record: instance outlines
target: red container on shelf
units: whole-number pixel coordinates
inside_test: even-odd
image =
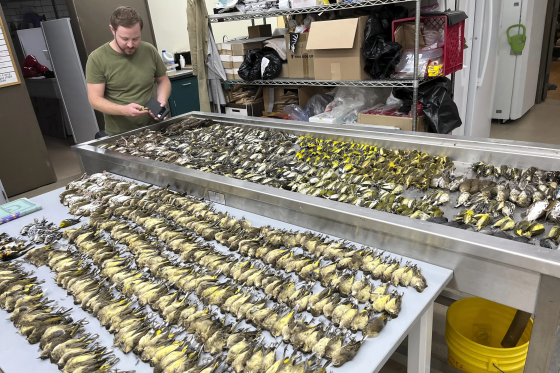
[[[443,56],[444,60],[443,72],[443,76],[445,76],[462,69],[463,65],[464,33],[465,21],[461,21],[451,26],[448,26],[447,21],[447,17],[443,15],[444,16],[432,16],[420,17],[420,18],[424,25],[424,30],[444,30]],[[398,26],[403,23],[414,22],[416,18],[412,17],[393,21],[392,26],[392,40],[395,41],[395,30],[397,30]]]

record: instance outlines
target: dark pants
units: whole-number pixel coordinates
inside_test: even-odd
[[[99,139],[104,137],[108,137],[109,136],[104,130],[100,130],[102,131],[97,132],[95,136],[95,139]]]

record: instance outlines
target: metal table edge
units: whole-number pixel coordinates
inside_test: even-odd
[[[343,213],[347,216],[358,220],[365,219],[372,224],[376,224],[379,230],[385,229],[390,232],[405,226],[410,233],[400,237],[408,238],[416,232],[425,234],[429,227],[429,233],[445,241],[437,244],[437,248],[475,257],[485,260],[555,277],[560,277],[560,252],[512,241],[508,241],[474,232],[453,229],[451,233],[448,227],[396,215],[296,193],[254,183],[165,163],[98,148],[92,145],[82,144],[72,147],[78,155],[109,161],[116,159],[125,160],[132,167],[144,171],[149,167],[157,168],[159,173],[171,173],[177,176],[182,176],[199,185],[222,193],[224,188],[233,188],[236,194],[244,198],[274,205],[278,200],[288,204],[287,208],[301,211],[304,205],[307,214],[324,217],[325,210],[334,213]]]

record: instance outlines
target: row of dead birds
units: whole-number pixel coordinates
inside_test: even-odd
[[[388,285],[374,286],[370,278],[365,276],[359,281],[355,281],[355,272],[336,274],[336,263],[318,268],[318,261],[308,259],[300,265],[288,250],[276,249],[276,253],[271,251],[263,257],[263,263],[257,264],[251,260],[223,254],[211,246],[192,241],[192,236],[175,235],[167,238],[167,248],[180,256],[183,262],[200,265],[211,271],[217,271],[241,285],[258,288],[268,295],[292,308],[299,304],[301,310],[308,309],[315,316],[321,315],[321,310],[315,307],[315,298],[328,300],[328,295],[332,296],[333,306],[342,299],[337,294],[347,298],[351,293],[360,302],[364,303],[368,301],[375,302],[379,296],[388,293]],[[126,242],[134,239],[134,250],[139,264],[145,265],[154,273],[162,272],[167,276],[171,275],[169,271],[174,266],[172,258],[158,257],[151,259],[151,255],[157,255],[158,249],[148,241],[138,238],[142,233],[134,230],[127,224],[117,224],[116,219],[99,223],[98,228],[110,230],[112,238]],[[404,284],[417,279],[412,276],[413,270],[406,276],[407,266],[401,269],[386,271],[393,282],[397,284],[402,280]],[[322,285],[330,289],[314,296],[310,290],[316,279],[314,273],[319,275]],[[301,278],[309,283],[299,283],[281,274],[279,270],[296,273]],[[176,277],[172,280],[184,290],[189,291],[189,284]],[[153,235],[165,236],[165,230],[153,231]],[[182,269],[182,276],[191,276],[191,271]],[[385,272],[377,270],[376,274],[383,276]],[[248,247],[241,242],[240,250]],[[393,317],[397,316],[397,312],[392,312]],[[380,254],[376,259],[381,260]]]
[[[183,329],[170,327],[164,323],[159,323],[154,320],[155,315],[146,311],[135,296],[128,298],[121,294],[116,294],[112,287],[105,287],[103,278],[99,276],[96,270],[87,265],[82,266],[80,262],[84,259],[71,252],[62,250],[57,250],[48,247],[35,249],[28,253],[26,260],[39,265],[45,264],[56,272],[55,279],[58,285],[66,289],[74,298],[74,303],[79,305],[86,311],[93,314],[100,322],[105,327],[114,334],[114,346],[119,348],[125,353],[135,352],[143,361],[148,362],[154,367],[156,372],[179,373],[200,369],[210,373],[214,371],[217,366],[207,364],[199,365],[202,360],[202,349],[199,343],[195,341],[193,336],[178,339],[176,336],[182,333]],[[156,303],[151,305],[156,310]],[[191,312],[192,317],[196,312]]]
[[[454,168],[453,162],[446,157],[433,157],[426,153],[391,150],[352,143],[342,143],[308,137],[297,138],[272,130],[266,131],[219,125],[188,131],[178,138],[171,139],[157,132],[146,132],[139,136],[131,136],[117,140],[117,144],[104,144],[104,148],[177,164],[240,179],[291,190],[301,193],[366,207],[424,219],[444,213],[437,209],[427,208],[449,202],[449,195],[443,192],[430,196],[431,200],[428,206],[418,207],[423,201],[394,200],[405,188],[415,187],[423,191],[427,191],[432,177],[447,168]],[[306,150],[320,147],[326,149],[318,152]],[[176,157],[180,155],[180,160],[169,160],[169,156]],[[295,141],[301,149],[297,154]],[[320,157],[324,162],[315,162]]]
[[[82,189],[87,194],[99,184],[105,184],[109,190],[111,186],[116,186],[123,195],[116,195],[108,191],[94,197],[105,199],[110,206],[107,210],[97,205],[97,210],[102,220],[107,219],[103,214],[127,218],[140,225],[149,232],[154,231],[169,245],[171,249],[177,251],[180,245],[189,245],[195,238],[180,231],[185,228],[208,241],[217,240],[232,250],[253,258],[262,258],[265,263],[274,265],[278,260],[281,265],[280,269],[291,271],[299,267],[297,272],[303,280],[317,279],[327,286],[334,275],[341,276],[335,270],[360,270],[370,274],[373,278],[403,286],[410,285],[420,292],[427,286],[425,279],[421,274],[420,269],[413,265],[401,266],[400,261],[385,257],[378,251],[365,248],[359,250],[345,241],[332,241],[325,237],[308,232],[302,233],[290,231],[276,230],[269,226],[261,227],[254,227],[245,219],[238,220],[226,214],[214,212],[210,205],[198,199],[171,192],[166,189],[152,189],[149,185],[140,190],[137,184],[126,182],[131,191],[124,190],[124,183],[117,179],[113,179],[104,174],[97,174],[81,181],[72,194],[73,185],[61,195],[61,202],[67,205],[71,203],[87,204],[89,200],[81,194]],[[105,224],[103,228],[111,227],[118,222],[112,221]],[[305,250],[303,254],[295,254],[295,247]],[[318,262],[312,258],[332,261],[325,263]],[[197,243],[191,246],[200,248]]]
[[[477,178],[469,179],[465,175],[459,179],[461,183],[458,189],[461,193],[458,198],[456,207],[473,205],[475,210],[479,205],[489,204],[492,199],[500,203],[501,207],[495,207],[494,211],[501,211],[504,202],[510,202],[508,209],[501,214],[505,216],[511,216],[516,206],[526,208],[535,203],[542,201],[555,201],[560,199],[560,189],[558,185],[560,178],[560,172],[541,170],[535,167],[530,167],[525,170],[518,170],[513,174],[507,171],[512,169],[507,165],[496,167],[478,162],[472,165],[473,171],[477,174]],[[547,217],[554,222],[560,222],[560,206],[554,206]],[[480,179],[480,176],[491,176],[493,175],[498,179],[503,176],[507,180],[497,181],[489,179]],[[496,170],[504,170],[497,173]],[[484,170],[493,171],[489,173]]]
[[[166,157],[180,155],[182,160],[179,164],[205,171],[288,189],[303,193],[428,221],[445,222],[442,211],[435,206],[448,202],[450,196],[445,192],[432,190],[430,204],[397,196],[411,186],[426,191],[428,187],[460,192],[456,207],[465,206],[479,216],[475,223],[479,231],[481,225],[493,223],[491,218],[512,216],[516,206],[527,207],[532,203],[560,196],[560,190],[557,186],[559,172],[540,170],[534,167],[523,170],[504,165],[498,168],[479,161],[472,166],[478,178],[456,177],[453,173],[455,166],[447,157],[435,157],[416,151],[394,150],[360,144],[318,139],[310,136],[301,137],[295,141],[293,137],[281,136],[275,130],[264,131],[247,128],[210,125],[208,121],[198,120],[205,128],[196,128],[197,119],[190,118],[184,122],[169,126],[165,133],[151,132],[122,139],[116,144],[104,146],[110,149],[170,162]],[[551,221],[560,221],[560,205],[551,208],[548,216]],[[478,177],[502,177],[507,180],[498,183]],[[289,141],[277,144],[271,143],[272,138]],[[523,233],[539,231],[538,227],[532,227]],[[296,162],[286,159],[286,155],[294,155]],[[449,226],[455,227],[456,222],[449,222]],[[172,139],[169,135],[181,135]]]
[[[388,284],[375,287],[366,276],[360,281],[354,281],[354,274],[340,276],[330,275],[335,271],[334,267],[323,269],[325,274],[329,273],[329,279],[324,277],[326,290],[313,294],[311,289],[315,281],[300,284],[266,266],[256,266],[249,260],[227,256],[216,250],[186,241],[183,245],[175,246],[174,252],[180,254],[182,261],[197,265],[225,276],[227,280],[220,284],[216,284],[211,297],[222,296],[228,292],[236,292],[229,281],[235,282],[244,292],[237,294],[234,299],[245,297],[249,300],[257,289],[263,291],[268,297],[297,310],[307,310],[314,316],[324,315],[337,325],[357,331],[359,320],[354,321],[350,316],[357,313],[358,307],[351,299],[342,300],[340,296],[347,297],[352,294],[357,301],[373,303],[361,314],[362,318],[372,313],[386,312],[393,318],[398,316],[402,296],[395,292],[388,294]],[[172,281],[181,289],[185,291],[192,290],[190,282],[184,281],[198,274],[205,274],[205,271],[195,267],[188,268],[176,266],[171,258],[161,257],[151,258],[152,253],[157,255],[157,250],[147,241],[136,238],[139,233],[131,234],[130,226],[105,222],[99,225],[111,231],[111,237],[125,241],[134,240],[134,249],[138,265],[147,267],[158,277]],[[340,311],[349,311],[348,315],[344,314],[345,321],[341,323],[343,316]],[[139,252],[138,245],[143,245],[147,251]],[[298,274],[306,267],[301,264]],[[396,273],[395,280],[403,277]],[[285,267],[276,266],[276,269],[285,269]],[[339,306],[338,312],[332,311]],[[275,264],[283,263],[279,259]],[[184,239],[176,237],[175,241]],[[221,298],[215,298],[218,302]]]
[[[120,360],[114,356],[111,351],[95,342],[98,336],[85,333],[83,327],[88,321],[81,320],[74,323],[69,314],[72,309],[57,308],[53,301],[49,301],[36,278],[31,276],[32,274],[23,270],[20,263],[12,262],[0,264],[0,308],[11,313],[9,320],[13,322],[19,333],[24,336],[30,344],[38,344],[41,350],[40,359],[48,359],[65,373],[79,373],[108,372]]]
[[[268,276],[271,283],[267,294],[282,294],[287,299],[293,292],[296,296],[304,290],[303,286],[296,290],[296,282],[289,282],[274,273],[273,268],[297,273],[303,281],[321,280],[323,286],[330,287],[333,293],[338,292],[344,296],[348,296],[350,292],[362,302],[366,302],[371,296],[372,303],[382,292],[388,290],[386,286],[375,287],[367,276],[356,282],[354,273],[337,272],[337,269],[361,269],[372,274],[373,278],[390,281],[396,286],[400,284],[406,286],[410,284],[420,292],[425,288],[426,282],[416,266],[408,265],[400,267],[400,261],[382,258],[382,254],[368,249],[354,250],[350,247],[344,247],[342,242],[326,245],[314,237],[308,237],[304,246],[310,248],[310,253],[338,260],[320,266],[314,257],[301,254],[293,255],[295,251],[281,248],[282,238],[290,240],[289,236],[282,236],[282,232],[273,231],[267,227],[263,240],[270,242],[277,241],[276,245],[259,245],[257,241],[240,237],[231,241],[241,254],[264,260],[262,266],[256,265],[250,260],[239,260],[219,253],[210,246],[192,242],[196,236],[182,234],[177,228],[157,219],[149,219],[149,215],[127,212],[134,207],[122,206],[111,211],[117,217],[124,215],[136,221],[140,219],[146,228],[152,229],[171,250],[181,255],[182,260],[188,262],[197,262],[202,259],[206,261],[202,265],[212,264],[211,270],[221,270],[228,275],[234,269],[240,276],[240,281],[249,280],[251,284],[255,278],[259,281]],[[142,235],[131,227],[116,220],[107,221],[103,215],[99,221],[99,227],[110,231],[114,239],[142,239]],[[203,237],[211,241],[217,235],[226,246],[233,247],[229,243],[224,241],[224,234],[232,233],[227,230],[211,234],[207,230]],[[194,220],[189,223],[198,223],[194,233],[201,234],[207,221],[198,221]],[[148,255],[155,252],[154,246],[147,243]],[[193,207],[200,208],[201,202],[192,199]],[[208,213],[208,206],[202,203],[203,211]],[[236,219],[226,219],[235,225]],[[244,219],[240,224],[249,224]],[[99,219],[93,218],[93,225]],[[199,219],[204,216],[199,212]],[[229,222],[223,221],[224,227]],[[273,285],[278,288],[273,292]],[[357,255],[349,255],[352,251]]]
[[[10,261],[19,257],[25,254],[33,245],[33,243],[19,237],[12,237],[6,233],[0,233],[0,261]]]
[[[158,287],[162,284],[150,281],[144,282],[136,277],[138,272],[131,274],[120,271],[114,272],[110,279],[124,293],[133,294],[130,300],[123,296],[111,299],[110,288],[99,289],[100,278],[97,271],[89,269],[82,271],[77,270],[84,258],[69,251],[44,251],[41,255],[47,254],[47,265],[57,273],[56,280],[74,296],[76,303],[81,303],[85,310],[92,312],[108,330],[115,333],[115,345],[121,347],[125,353],[132,351],[137,352],[143,361],[149,361],[160,372],[182,372],[189,371],[186,365],[198,362],[184,348],[185,342],[194,339],[201,347],[197,346],[194,350],[219,353],[228,348],[225,360],[237,372],[271,372],[284,371],[270,369],[275,361],[275,351],[277,346],[263,346],[257,330],[235,330],[240,323],[226,325],[224,319],[207,307],[197,308],[202,302],[190,300],[188,294],[176,293],[165,295],[161,292],[153,292],[150,287]],[[328,341],[333,340],[331,351],[333,364],[340,365],[354,357],[362,341],[351,339],[345,344],[346,336],[339,333],[332,335],[334,330],[323,331],[322,326],[312,326],[302,321],[291,320],[290,328],[282,328],[284,338],[288,332],[293,344],[301,343],[300,347],[304,352],[313,347],[318,341],[322,341],[325,350]],[[157,331],[161,326],[147,327],[146,322],[147,316],[139,307],[131,308],[136,301],[140,307],[148,304],[169,321],[176,321],[182,328],[172,334],[178,335],[184,330],[190,335],[178,346],[177,341],[161,338],[147,347],[142,343],[158,335]],[[264,302],[253,302],[240,305],[246,310],[246,320],[254,323],[268,323],[270,318],[262,315],[271,315],[275,311],[264,308]],[[209,290],[204,284],[212,277],[204,276],[196,276],[195,293],[204,299],[203,292]],[[112,263],[109,259],[100,264],[104,271]],[[289,323],[288,317],[284,316],[282,321],[277,319],[276,323]],[[85,248],[88,242],[86,238],[80,247]],[[37,254],[31,251],[28,255]],[[69,232],[70,239],[73,232]],[[136,283],[130,286],[131,281]]]
[[[148,193],[149,193],[149,192],[148,191]],[[125,202],[126,202],[126,201],[125,200]],[[153,248],[153,245],[152,246]]]

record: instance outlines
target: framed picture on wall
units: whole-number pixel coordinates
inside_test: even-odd
[[[14,63],[13,53],[8,42],[9,34],[6,33],[6,28],[1,17],[0,20],[0,88],[18,84],[22,84],[16,67]]]

